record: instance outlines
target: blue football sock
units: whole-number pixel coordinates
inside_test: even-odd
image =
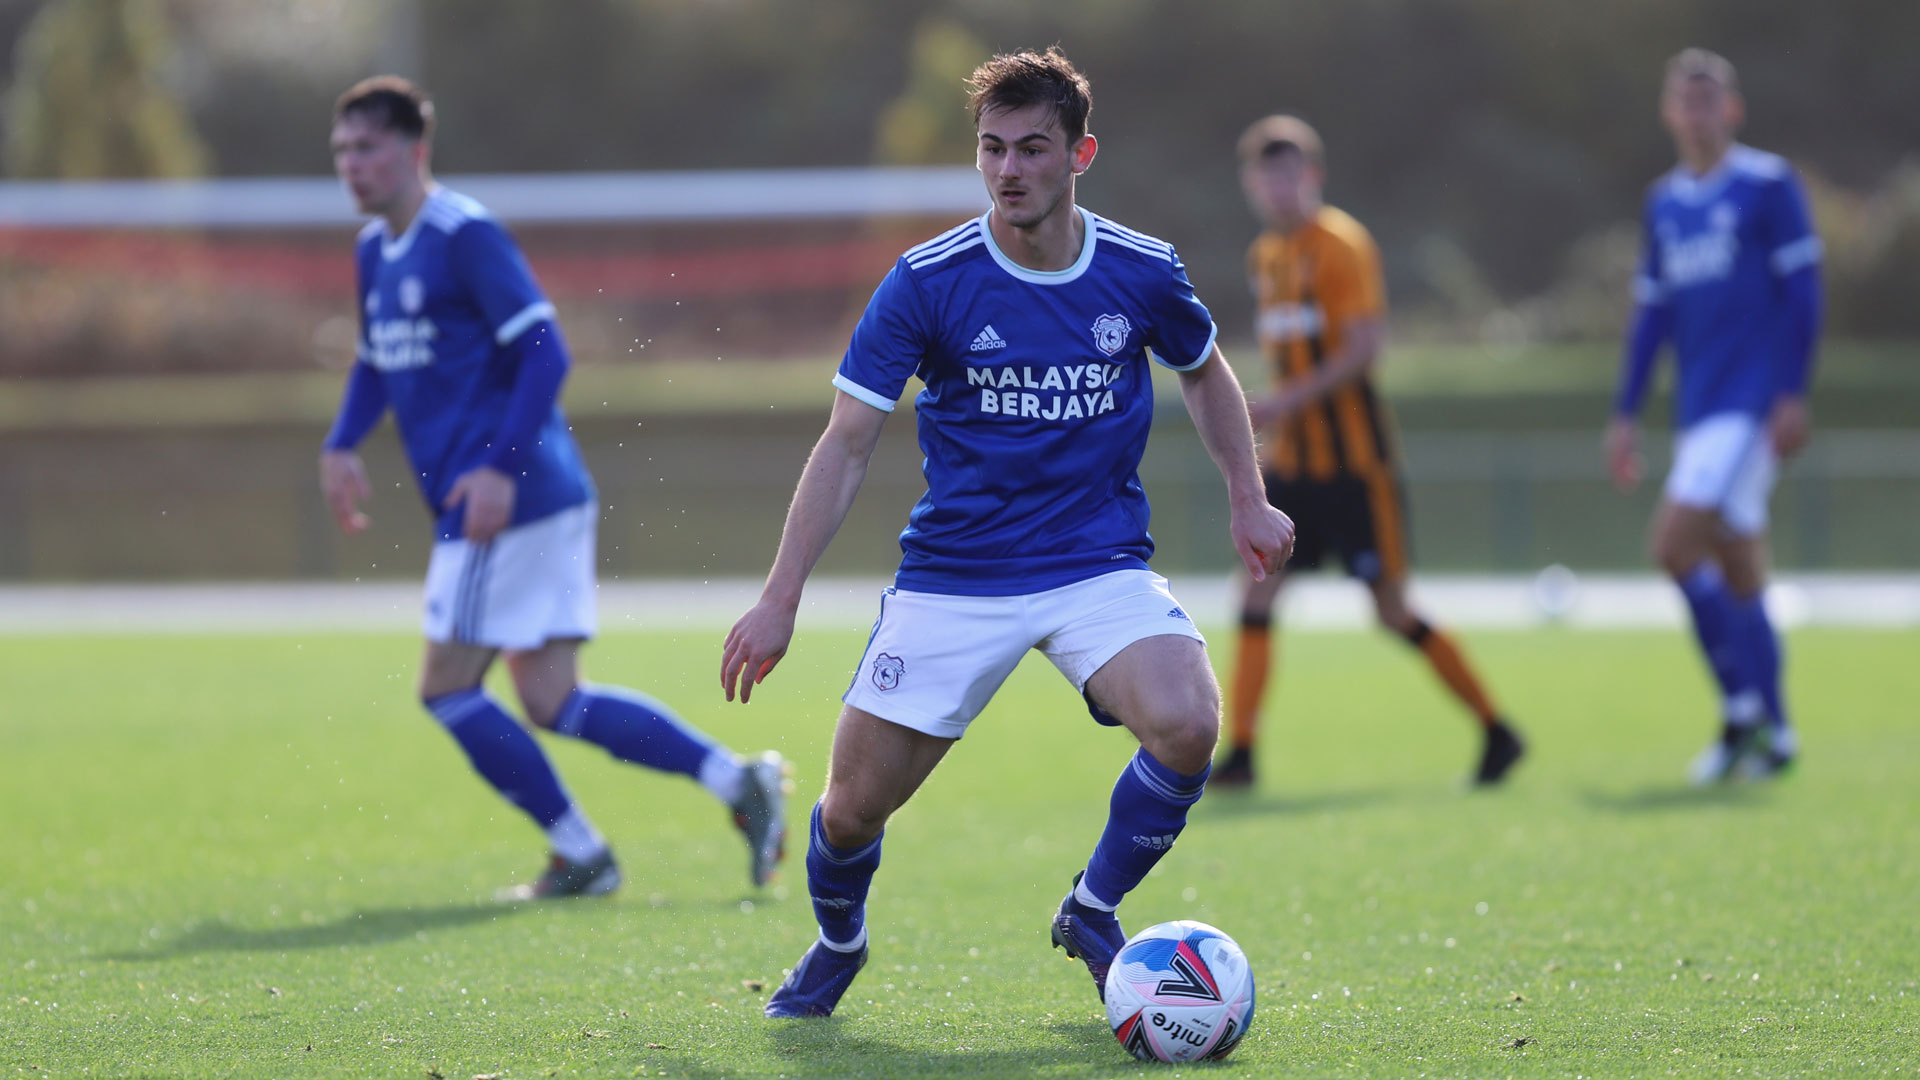
[[[1191,776],[1179,774],[1155,759],[1143,748],[1135,754],[1113,787],[1109,820],[1095,849],[1076,895],[1085,903],[1089,898],[1110,911],[1118,906],[1171,847],[1185,826],[1188,810],[1203,794],[1210,766]]]
[[[1732,602],[1733,622],[1739,637],[1740,650],[1746,661],[1754,684],[1764,704],[1768,721],[1776,727],[1785,727],[1788,722],[1782,689],[1782,652],[1779,638],[1770,620],[1762,594],[1751,597],[1734,597]]]
[[[811,815],[810,842],[806,862],[809,890],[823,942],[841,952],[854,952],[866,943],[865,906],[872,879],[880,863],[883,836],[862,847],[849,849],[837,847],[828,842],[821,825],[820,805],[816,802]]]
[[[476,687],[423,701],[425,706],[459,743],[477,772],[511,802],[532,817],[543,829],[551,829],[573,808],[573,803],[536,739],[480,687]]]
[[[686,775],[699,780],[729,804],[738,800],[743,774],[732,754],[681,720],[664,704],[644,695],[615,687],[577,687],[560,708],[553,728],[557,733],[575,737],[602,747],[617,758],[654,769]]]
[[[1728,588],[1718,568],[1709,562],[1704,562],[1678,581],[1678,585],[1689,607],[1696,638],[1720,689],[1729,720],[1744,719],[1733,715],[1746,692],[1754,685],[1751,673],[1746,666],[1736,598]]]

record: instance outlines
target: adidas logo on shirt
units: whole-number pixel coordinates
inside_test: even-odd
[[[970,351],[981,352],[1006,348],[1006,341],[999,336],[990,323],[974,339],[970,347]]]

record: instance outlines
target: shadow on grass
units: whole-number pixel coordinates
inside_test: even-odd
[[[138,949],[108,954],[108,958],[125,962],[159,961],[186,955],[216,952],[287,951],[350,945],[369,945],[394,941],[432,931],[495,921],[515,916],[536,906],[530,904],[466,903],[436,907],[365,908],[332,921],[266,928],[236,927],[221,919],[193,924],[183,935],[150,949]]]
[[[1383,803],[1395,798],[1395,793],[1386,789],[1351,790],[1299,795],[1263,794],[1233,791],[1209,794],[1196,804],[1192,812],[1195,818],[1230,818],[1258,816],[1300,815],[1348,809]]]
[[[1109,1076],[1119,1069],[1136,1065],[1115,1042],[1109,1027],[1097,1020],[1055,1021],[1044,1026],[1055,1041],[1053,1045],[999,1048],[971,1043],[971,1038],[991,1038],[983,1033],[972,1035],[959,1027],[937,1037],[909,1042],[873,1038],[857,1032],[855,1022],[832,1018],[824,1020],[770,1021],[768,1039],[775,1054],[794,1060],[800,1072],[840,1076],[972,1075],[989,1077],[1023,1075],[1044,1071],[1054,1076],[1078,1066],[1091,1075]]]
[[[1657,786],[1621,793],[1590,791],[1583,792],[1583,800],[1593,809],[1623,813],[1678,811],[1707,807],[1746,806],[1760,805],[1767,800],[1766,792],[1756,786],[1723,784],[1705,787],[1685,786]]]

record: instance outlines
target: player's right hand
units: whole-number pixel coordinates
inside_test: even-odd
[[[1805,397],[1788,397],[1779,399],[1775,404],[1768,421],[1769,435],[1777,455],[1782,458],[1789,458],[1799,453],[1805,446],[1808,440],[1809,417]]]
[[[1616,489],[1624,493],[1633,491],[1641,480],[1643,464],[1638,448],[1637,431],[1632,420],[1616,416],[1610,423],[1605,436],[1605,451],[1610,478]]]
[[[765,679],[787,652],[795,628],[795,606],[764,598],[737,621],[727,635],[723,649],[721,680],[727,701],[735,700],[736,686],[741,703],[749,702],[752,687]]]
[[[339,528],[349,535],[364,531],[370,523],[369,517],[359,509],[359,503],[371,498],[371,489],[360,457],[355,452],[344,450],[331,450],[322,452],[319,461],[320,484],[324,496]]]
[[[1269,504],[1262,497],[1249,506],[1232,508],[1229,526],[1230,536],[1249,573],[1255,581],[1261,581],[1278,572],[1292,556],[1295,540],[1295,524],[1289,516]]]

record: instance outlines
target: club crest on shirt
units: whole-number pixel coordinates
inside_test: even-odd
[[[1104,314],[1095,320],[1091,327],[1096,345],[1105,355],[1112,356],[1124,348],[1133,327],[1124,315]]]
[[[906,666],[901,658],[883,652],[873,660],[871,680],[880,691],[889,691],[897,687],[906,672]]]
[[[365,311],[368,316],[377,316],[380,309],[380,294],[376,291],[372,291],[367,294],[365,301]]]
[[[410,315],[418,314],[424,302],[424,288],[420,278],[411,275],[402,279],[398,288],[399,301],[404,311]]]

